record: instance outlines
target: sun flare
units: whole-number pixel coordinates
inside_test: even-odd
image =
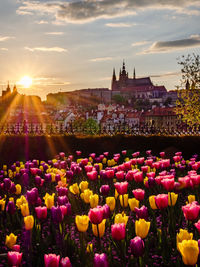
[[[32,78],[28,76],[25,76],[21,78],[19,82],[19,85],[21,85],[25,88],[29,88],[32,84],[33,82]]]

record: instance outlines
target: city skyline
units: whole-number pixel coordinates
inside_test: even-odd
[[[8,79],[11,85],[16,83],[21,93],[39,95],[43,100],[48,93],[62,91],[69,91],[77,89],[106,87],[110,89],[113,68],[115,68],[117,76],[124,58],[129,76],[132,76],[134,67],[136,70],[136,77],[150,76],[154,84],[163,85],[169,90],[174,90],[180,79],[180,67],[177,63],[177,58],[183,55],[200,52],[200,35],[198,27],[200,20],[200,4],[198,0],[186,1],[156,0],[150,1],[126,0],[122,1],[116,0],[88,0],[66,1],[42,0],[38,1],[9,0],[1,2],[0,17],[0,58],[1,62],[0,83],[0,90],[5,89]],[[32,78],[32,86],[29,79],[23,80],[24,75]]]

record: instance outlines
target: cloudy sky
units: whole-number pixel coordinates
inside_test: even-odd
[[[31,88],[25,89],[19,85],[19,91],[28,94],[38,94],[43,98],[50,92],[67,91],[76,89],[105,87],[110,88],[113,66],[118,74],[124,58],[129,76],[132,76],[134,66],[136,70],[136,77],[150,76],[155,84],[164,84],[169,91],[179,84],[180,76],[180,67],[177,63],[177,58],[183,55],[200,52],[200,0],[194,0],[99,0],[1,0],[0,7],[0,60],[1,64],[0,79],[0,91],[5,87],[9,79],[11,86],[19,81],[23,76],[27,75],[33,78],[33,84]]]

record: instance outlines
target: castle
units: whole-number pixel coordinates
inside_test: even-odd
[[[137,99],[162,98],[167,92],[166,88],[163,86],[154,86],[152,82],[150,78],[151,77],[137,78],[136,77],[135,67],[133,73],[133,78],[129,78],[128,72],[126,70],[125,66],[125,62],[123,61],[122,69],[120,69],[119,75],[119,79],[117,80],[115,72],[115,69],[113,69],[113,73],[111,85],[111,89],[113,93],[114,94],[118,94],[126,96],[127,95],[133,97]]]

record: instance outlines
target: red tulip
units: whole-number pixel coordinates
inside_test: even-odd
[[[111,226],[111,230],[112,238],[115,240],[120,240],[125,239],[126,230],[125,225],[124,223],[116,223]]]
[[[96,180],[98,178],[98,174],[97,171],[90,171],[92,172],[87,172],[88,179],[91,180]]]

